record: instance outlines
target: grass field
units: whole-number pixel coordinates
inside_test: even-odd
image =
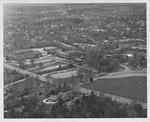
[[[120,96],[129,98],[145,102],[147,102],[147,77],[128,77],[124,78],[120,78],[106,79],[99,79],[95,81],[94,82],[93,84],[89,85],[83,85],[80,87],[82,87],[98,91],[112,94]]]

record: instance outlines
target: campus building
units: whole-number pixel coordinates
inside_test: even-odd
[[[48,53],[46,54],[51,54],[49,53],[53,54],[56,54],[58,50],[58,48],[57,47],[49,46],[51,47],[46,47],[42,49]]]
[[[60,57],[68,59],[70,59],[75,60],[73,59],[78,58],[82,56],[82,52],[81,51],[73,50],[68,50],[70,51],[61,52],[63,51],[58,51],[57,55]]]
[[[11,55],[11,59],[16,60],[22,60],[26,59],[37,58],[42,56],[42,53],[38,51],[34,51],[31,49],[26,49],[22,50],[14,51]]]

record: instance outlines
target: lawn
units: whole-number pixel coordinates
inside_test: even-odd
[[[105,79],[99,79],[95,81],[90,85],[83,85],[80,87],[82,87],[98,91],[112,94],[124,97],[133,99],[145,102],[147,102],[147,77],[124,77],[126,78],[121,78]]]

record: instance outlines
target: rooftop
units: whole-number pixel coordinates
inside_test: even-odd
[[[13,52],[13,54],[18,55],[19,54],[30,53],[34,51],[31,49],[21,49],[23,50],[18,50]]]
[[[56,47],[50,46],[52,47],[48,47],[42,48],[48,50],[53,50],[58,48]]]

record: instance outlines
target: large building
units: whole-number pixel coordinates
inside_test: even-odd
[[[70,50],[75,49],[75,47],[61,42],[54,40],[55,44],[59,47],[65,50]]]
[[[50,54],[55,54],[57,52],[58,48],[57,47],[49,46],[51,47],[46,47],[42,49],[48,53],[46,54],[52,53]]]
[[[66,52],[58,51],[57,53],[57,57],[58,56],[62,58],[67,58],[67,53]]]
[[[86,51],[88,48],[97,48],[97,45],[89,44],[78,43],[74,43],[73,45],[78,48]]]
[[[11,55],[11,59],[16,60],[22,60],[26,59],[37,58],[42,56],[42,53],[38,51],[34,51],[31,49],[26,49],[22,50],[14,51]]]
[[[68,50],[70,51],[61,52],[63,51],[58,51],[57,55],[60,57],[68,59],[73,59],[74,60],[76,58],[80,58],[82,56],[82,52],[81,51],[73,50]]]
[[[65,52],[67,53],[67,58],[70,59],[80,58],[82,56],[82,52],[80,51],[74,50],[70,50]]]

